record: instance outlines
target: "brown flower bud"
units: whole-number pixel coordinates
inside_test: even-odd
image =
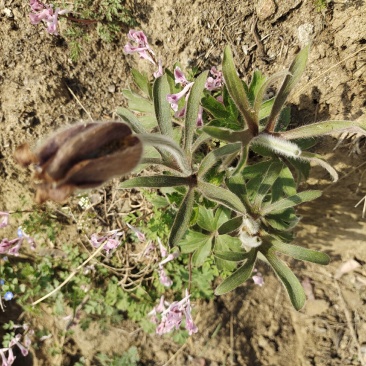
[[[16,151],[14,156],[16,161],[23,166],[27,166],[32,163],[36,164],[35,178],[41,181],[37,186],[36,200],[39,204],[49,199],[60,203],[70,196],[75,189],[84,189],[97,187],[114,177],[125,175],[135,168],[139,162],[143,151],[142,142],[137,136],[133,135],[129,126],[121,122],[94,122],[86,124],[79,124],[57,132],[46,140],[36,151],[31,152],[27,144],[21,145]]]

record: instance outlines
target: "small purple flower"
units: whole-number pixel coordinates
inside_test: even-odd
[[[0,279],[0,286],[4,285],[5,281],[4,279]]]
[[[7,291],[4,295],[4,299],[5,301],[9,301],[13,299],[14,295],[11,291]]]
[[[6,238],[4,238],[0,243],[0,254],[4,254],[4,253],[13,255],[18,256],[21,245],[23,241],[23,238],[17,238],[10,240],[9,240]]]
[[[1,219],[0,224],[0,228],[4,228],[4,227],[8,226],[9,222],[9,213],[7,212],[1,212],[0,210],[0,215]]]
[[[199,110],[196,122],[196,126],[198,127],[202,127],[203,125],[203,110],[202,106],[199,106]]]
[[[261,287],[264,285],[264,280],[262,274],[255,269],[253,272],[257,273],[256,274],[252,276],[252,278],[254,282],[254,284],[255,284]]]
[[[178,111],[178,103],[180,99],[187,95],[194,83],[193,82],[186,84],[182,91],[181,91],[175,94],[168,94],[167,96],[167,100],[171,105],[171,107],[175,112]]]
[[[22,336],[19,334],[18,334],[10,341],[9,346],[9,348],[13,347],[15,345],[19,348],[23,356],[27,356],[29,352],[28,348],[27,348],[19,342]]]
[[[180,253],[179,252],[175,252],[170,254],[158,264],[160,265],[158,266],[162,266],[167,263],[175,259],[179,256]]]
[[[165,258],[167,256],[168,252],[167,250],[163,245],[159,237],[157,239],[158,242],[161,255],[162,258]]]

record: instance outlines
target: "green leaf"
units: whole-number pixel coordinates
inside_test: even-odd
[[[213,150],[207,155],[205,157],[202,161],[199,167],[197,174],[200,177],[204,176],[219,160],[228,155],[230,155],[239,152],[241,145],[240,143],[237,143],[233,144],[229,144]]]
[[[234,193],[240,199],[243,204],[247,203],[247,193],[246,184],[244,178],[241,174],[238,174],[234,175],[228,179],[227,178],[226,184],[230,191]]]
[[[185,118],[184,141],[184,149],[187,155],[191,155],[193,151],[191,151],[193,140],[194,134],[197,128],[197,120],[199,109],[200,103],[205,85],[207,79],[208,71],[205,71],[198,76],[190,92],[187,104],[186,114]]]
[[[221,259],[226,261],[230,261],[237,262],[242,261],[248,258],[249,256],[249,252],[243,252],[223,251],[216,251],[215,249],[214,254],[214,256]]]
[[[366,135],[366,121],[352,121],[330,120],[332,121],[327,121],[315,123],[303,126],[281,133],[280,136],[284,138],[289,140],[306,138],[313,137],[342,132],[359,133]]]
[[[198,215],[197,224],[203,229],[210,232],[214,232],[216,229],[214,219],[214,214],[212,209],[208,209],[203,206],[200,206],[198,210]]]
[[[312,250],[302,247],[294,245],[284,243],[277,241],[272,241],[272,243],[274,250],[299,260],[306,261],[323,265],[329,264],[330,260],[329,256],[327,254],[317,251]]]
[[[211,240],[208,241],[203,245],[195,251],[192,257],[192,264],[197,267],[198,267],[202,266],[205,261],[210,254],[212,245],[212,237]]]
[[[242,266],[220,284],[215,291],[215,295],[222,295],[226,293],[231,291],[243,283],[251,276],[255,263],[257,255],[257,251],[253,248],[248,254],[248,258],[244,265]]]
[[[215,230],[218,230],[221,225],[226,222],[228,221],[231,216],[231,210],[225,207],[221,206],[220,206],[215,210],[214,221]]]
[[[186,236],[180,241],[179,245],[182,253],[191,253],[200,248],[212,242],[212,236],[210,235],[204,234],[200,232],[189,230],[188,231]]]
[[[251,82],[249,86],[249,90],[248,97],[250,104],[254,106],[254,102],[258,93],[266,83],[267,78],[263,75],[261,71],[257,70],[255,70],[253,74]],[[263,93],[258,99],[260,99],[260,104],[262,100],[264,92]]]
[[[281,231],[281,232],[290,230],[294,228],[298,223],[300,219],[296,216],[294,208],[290,208],[285,210],[280,213],[274,214],[270,214],[265,217],[265,220],[267,224],[276,230]]]
[[[127,109],[122,107],[118,107],[120,108],[117,108],[116,113],[121,117],[123,121],[130,125],[130,126],[134,132],[143,134],[147,132],[143,124],[139,121],[135,115]]]
[[[318,164],[319,165],[323,168],[327,170],[331,177],[335,183],[338,179],[338,174],[334,168],[324,160],[322,156],[308,152],[302,152],[301,157],[301,159]]]
[[[238,253],[238,251],[241,247],[241,243],[240,239],[226,235],[220,235],[215,238],[215,246],[214,244],[215,251],[229,253],[233,253],[234,251],[230,251],[231,248],[235,248],[235,252]],[[219,257],[220,256],[216,256],[216,262],[218,266],[219,270],[223,270],[232,271],[236,268],[236,264]]]
[[[277,201],[285,196],[291,196],[296,194],[297,192],[296,188],[296,184],[290,169],[286,166],[284,164],[278,178],[273,185],[271,190],[272,198],[271,202]]]
[[[119,187],[124,189],[129,188],[138,188],[142,187],[149,188],[174,187],[179,186],[189,186],[191,182],[191,177],[182,177],[163,175],[157,175],[155,176],[149,176],[135,177],[127,180],[121,183]]]
[[[243,221],[243,220],[242,216],[237,216],[227,221],[220,226],[218,230],[219,235],[222,235],[230,233],[236,230],[242,225]]]
[[[212,95],[208,94],[201,100],[202,107],[210,113],[211,113],[214,118],[220,118],[227,119],[231,116],[230,112],[226,110],[225,106],[221,103],[215,98]]]
[[[132,69],[132,76],[135,83],[142,92],[146,94],[146,96],[149,96],[150,94],[150,89],[151,89],[149,80],[146,74],[141,73],[136,69]]]
[[[223,73],[225,81],[226,86],[229,93],[247,124],[248,127],[253,135],[256,135],[258,131],[258,123],[255,117],[251,112],[252,107],[249,102],[247,94],[242,80],[238,77],[230,47],[227,45],[224,51],[223,64]]]
[[[289,69],[289,74],[285,78],[283,83],[280,89],[275,98],[273,106],[267,123],[266,130],[268,132],[274,132],[276,128],[277,117],[279,114],[290,93],[296,84],[299,80],[305,69],[308,57],[309,50],[309,46],[305,46],[296,56]]]
[[[153,96],[155,111],[156,118],[158,122],[159,127],[162,134],[173,138],[173,128],[171,118],[171,108],[170,103],[166,100],[167,96],[170,92],[170,89],[166,74],[164,74],[155,80],[153,87]]]
[[[290,298],[292,304],[296,310],[300,310],[304,306],[306,298],[305,293],[298,279],[285,263],[276,256],[273,249],[269,249],[263,252],[261,251],[266,258],[280,280],[283,284]]]
[[[273,203],[264,206],[261,211],[261,215],[265,215],[270,214],[277,213],[288,208],[293,207],[302,203],[314,200],[321,196],[322,191],[318,190],[310,190],[302,192],[295,195],[285,198]]]
[[[251,141],[252,137],[250,130],[240,131],[235,131],[218,127],[212,126],[205,126],[201,129],[210,136],[220,140],[233,143],[237,142],[241,142],[243,145],[247,145]]]
[[[124,96],[124,97],[128,99],[128,103],[129,109],[135,111],[143,113],[154,114],[154,108],[153,103],[149,100],[138,95],[127,89],[123,89],[122,92]]]
[[[184,235],[188,228],[193,209],[194,202],[194,198],[195,190],[192,188],[190,188],[182,202],[180,207],[177,213],[170,233],[169,242],[170,246],[174,246],[177,245]]]
[[[219,203],[237,212],[242,213],[246,213],[246,209],[242,202],[238,198],[235,194],[226,189],[219,187],[213,185],[205,182],[199,181],[198,184],[198,188],[203,195],[208,199]]]
[[[272,109],[273,108],[274,98],[272,98],[263,102],[260,106],[259,112],[258,113],[258,117],[259,121],[261,121],[269,116]],[[263,122],[261,122],[261,124],[262,126]]]

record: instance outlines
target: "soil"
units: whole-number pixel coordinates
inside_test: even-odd
[[[47,352],[48,341],[28,359],[29,365],[75,365],[75,355],[84,355],[87,365],[92,365],[93,355],[98,352],[124,351],[134,344],[138,348],[142,365],[166,365],[331,366],[366,365],[366,219],[362,219],[362,208],[353,206],[366,195],[366,148],[361,145],[361,155],[350,154],[353,146],[345,144],[334,150],[336,139],[322,139],[316,149],[327,157],[340,174],[340,180],[332,185],[325,171],[315,168],[306,186],[325,190],[320,199],[301,208],[302,221],[297,230],[296,244],[327,252],[333,261],[326,267],[292,261],[287,261],[307,288],[308,300],[304,309],[298,312],[293,310],[285,292],[269,268],[259,267],[265,278],[264,287],[256,287],[249,283],[226,295],[195,306],[195,316],[200,331],[181,347],[170,339],[147,335],[129,322],[105,334],[91,327],[86,333],[77,328],[64,347],[63,354],[51,358]],[[259,0],[254,2],[242,0],[223,1],[187,0],[136,0],[129,5],[152,46],[165,65],[171,66],[178,60],[183,66],[198,67],[201,71],[221,64],[224,45],[231,44],[239,74],[247,80],[256,68],[268,75],[288,67],[295,53],[310,39],[312,44],[308,66],[291,101],[293,123],[300,124],[328,119],[365,119],[366,105],[366,64],[365,60],[366,4],[365,0],[324,1],[328,4],[320,12],[316,8],[317,1],[296,0],[290,1]],[[153,72],[147,63],[123,52],[127,34],[123,33],[115,42],[107,44],[92,37],[77,62],[70,61],[68,45],[62,35],[69,24],[61,21],[60,36],[49,36],[41,25],[31,25],[28,18],[29,6],[25,0],[1,0],[0,8],[0,210],[11,211],[20,207],[21,197],[32,198],[32,188],[28,174],[14,163],[12,156],[16,147],[25,141],[33,144],[56,128],[83,120],[102,120],[116,118],[115,110],[126,103],[120,91],[131,84],[130,70],[133,66]],[[353,259],[360,265],[356,268],[341,275],[339,268]],[[255,17],[263,48],[258,45],[251,29]],[[15,309],[4,314],[15,321],[19,311]],[[54,328],[63,327],[50,317],[46,321]]]

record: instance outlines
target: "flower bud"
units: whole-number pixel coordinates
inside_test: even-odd
[[[120,122],[94,122],[86,124],[80,124],[58,131],[50,137],[38,148],[33,153],[30,149],[28,144],[24,144],[17,149],[14,156],[16,161],[23,166],[27,166],[31,164],[37,164],[34,177],[41,182],[37,185],[36,202],[41,203],[48,200],[61,202],[70,196],[75,189],[85,189],[97,187],[114,177],[123,175],[128,173],[136,167],[140,160],[143,149],[140,139],[134,135],[128,125]]]

